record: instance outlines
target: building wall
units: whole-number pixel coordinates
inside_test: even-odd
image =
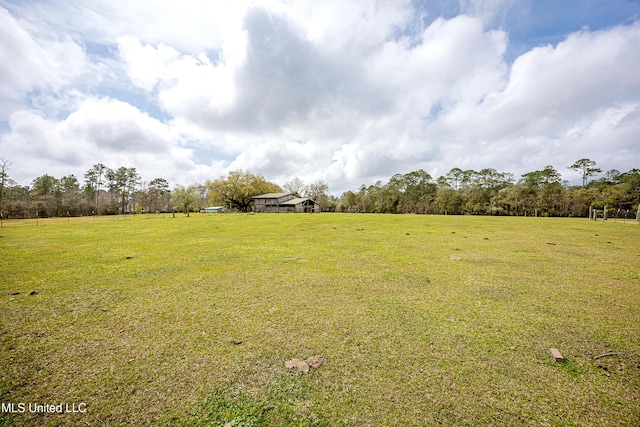
[[[267,212],[269,213],[278,212],[278,208],[279,200],[278,198],[268,198],[264,199],[254,199],[254,212]]]
[[[295,205],[288,205],[282,206],[281,204],[293,199],[296,198],[295,195],[290,194],[277,198],[254,199],[254,211],[258,213],[302,213],[311,211],[312,212],[320,212],[319,205],[314,203],[306,202],[299,203]]]
[[[289,212],[303,213],[312,212],[316,213],[321,211],[318,204],[312,203],[304,204],[306,203],[300,203],[296,205],[295,205],[294,209],[293,209]]]

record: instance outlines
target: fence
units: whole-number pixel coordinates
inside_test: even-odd
[[[592,207],[589,207],[589,219],[595,221],[599,218],[601,218],[605,221],[611,218],[614,222],[621,218],[621,214],[624,214],[623,220],[625,223],[628,218],[629,220],[629,214],[633,215],[630,209],[622,210],[624,209],[610,210],[606,205],[603,210],[596,209]],[[635,217],[636,221],[640,222],[640,205],[639,203]]]

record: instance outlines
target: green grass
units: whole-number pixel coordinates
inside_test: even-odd
[[[519,218],[344,214],[295,215],[291,214],[223,215],[113,217],[4,222],[0,232],[0,403],[87,403],[87,413],[0,413],[0,425],[222,425],[229,421],[235,426],[305,425],[338,426],[448,425],[453,426],[501,425],[638,426],[640,419],[640,227],[635,223],[592,222],[585,219]],[[325,355],[327,364],[304,375],[286,370],[283,363],[290,358],[304,359],[313,355]],[[566,362],[554,363],[548,348],[559,348]]]

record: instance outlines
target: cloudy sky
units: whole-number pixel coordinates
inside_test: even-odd
[[[135,167],[146,182],[162,176],[172,185],[200,183],[238,169],[249,170],[281,185],[296,176],[308,183],[324,179],[333,194],[421,168],[436,178],[455,167],[478,170],[489,167],[517,175],[552,165],[568,180],[579,184],[580,178],[566,167],[584,156],[596,161],[603,170],[640,168],[640,4],[639,0],[445,0],[421,1],[327,0],[239,1],[181,0],[90,0],[0,0],[0,157],[13,162],[9,175],[24,186],[45,172],[58,178],[73,173],[81,180],[92,164]]]

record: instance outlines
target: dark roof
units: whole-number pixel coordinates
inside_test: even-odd
[[[310,200],[315,203],[314,201],[307,197],[305,198],[296,198],[280,203],[280,205],[296,205],[304,202]]]
[[[294,193],[268,193],[266,194],[260,195],[252,197],[252,199],[275,198],[278,198],[283,197],[289,195],[298,196]]]

